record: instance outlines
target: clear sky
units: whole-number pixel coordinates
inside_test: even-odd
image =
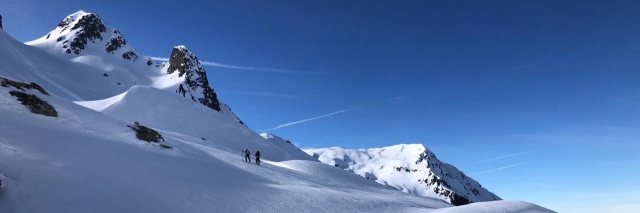
[[[167,58],[173,46],[184,44],[206,63],[209,78],[221,101],[227,103],[246,124],[257,131],[266,130],[292,141],[303,148],[339,146],[350,148],[372,148],[404,143],[422,143],[436,153],[440,159],[456,166],[502,198],[528,201],[562,212],[587,212],[601,210],[607,212],[640,212],[640,5],[640,1],[476,1],[270,1],[69,1],[0,0],[5,30],[21,41],[36,39],[50,31],[68,14],[81,10],[98,14],[109,25],[121,31],[130,44],[146,55]]]

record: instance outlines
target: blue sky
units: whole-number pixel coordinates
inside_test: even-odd
[[[344,1],[192,1],[188,3],[172,1],[64,1],[0,0],[5,30],[21,41],[28,41],[46,34],[67,15],[81,9],[98,14],[111,26],[120,30],[132,46],[144,54],[156,57],[168,57],[173,46],[183,44],[211,66],[206,67],[210,81],[222,101],[228,104],[253,130],[266,130],[291,140],[303,148],[339,146],[350,148],[380,147],[401,143],[422,143],[438,154],[439,158],[458,167],[503,198],[528,201],[562,212],[617,211],[640,211],[640,154],[640,1],[630,1]]]

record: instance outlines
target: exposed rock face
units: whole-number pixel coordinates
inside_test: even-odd
[[[135,62],[138,58],[137,54],[136,54],[132,51],[128,51],[122,54],[123,59],[124,59]]]
[[[188,94],[191,99],[217,111],[221,111],[220,103],[217,98],[217,95],[209,85],[205,70],[194,54],[189,51],[185,46],[176,46],[173,50],[170,58],[168,62],[168,66],[167,73],[170,74],[177,72],[179,78],[185,76],[185,81],[178,86],[175,92],[187,97]]]
[[[66,39],[63,35],[56,40],[62,41],[66,50],[65,52],[79,54],[84,50],[86,45],[90,42],[94,43],[98,40],[103,40],[102,33],[106,32],[106,28],[104,24],[97,15],[93,14],[87,14],[79,17],[79,21],[75,22],[75,16],[69,16],[59,23],[58,27],[62,29],[61,32],[70,28],[71,31],[77,30],[75,33],[75,37],[70,40]]]
[[[26,93],[28,89],[29,90],[35,90],[45,95],[50,95],[42,87],[35,83],[27,83],[15,81],[0,77],[0,86],[5,87],[12,87],[19,90],[19,91],[14,90],[9,92],[10,95],[16,97],[18,101],[20,101],[22,105],[26,106],[32,113],[37,114],[43,115],[51,117],[57,117],[58,114],[54,107],[39,98],[35,95]]]
[[[474,185],[480,185],[473,180],[469,181],[464,174],[451,165],[443,163],[436,158],[435,154],[426,149],[416,161],[416,165],[424,166],[427,171],[429,171],[426,178],[417,180],[419,183],[425,185],[433,190],[437,194],[448,198],[450,203],[457,206],[472,203],[474,202],[469,199],[470,196],[476,197],[481,196],[480,192]],[[463,185],[464,190],[459,189],[459,187],[454,187],[448,183],[451,182],[456,182],[457,185]],[[492,200],[499,200],[499,198],[491,193],[489,193]],[[479,200],[483,202],[488,200]]]
[[[54,38],[60,45],[65,53],[71,54],[80,55],[89,49],[102,48],[109,54],[116,54],[129,61],[135,62],[140,56],[132,47],[127,46],[127,42],[123,35],[117,30],[107,25],[100,19],[98,15],[81,11],[79,11],[68,16],[58,24],[54,30],[47,34],[44,40],[48,40],[50,38]]]
[[[114,30],[113,32],[115,36],[116,37],[112,38],[111,39],[107,44],[106,51],[113,54],[114,51],[123,46],[127,43],[123,36],[122,36],[118,30]]]
[[[22,91],[24,91],[27,89],[34,89],[42,93],[42,94],[49,95],[49,93],[45,91],[42,87],[37,84],[32,82],[31,84],[11,80],[4,78],[0,77],[0,86],[7,87],[11,86]]]
[[[132,125],[128,125],[128,128],[129,127],[136,132],[136,137],[141,140],[148,142],[153,142],[158,143],[161,141],[159,140],[165,141],[165,139],[156,131],[145,126],[140,125],[137,121]]]
[[[58,115],[56,110],[51,105],[34,95],[23,92],[17,91],[10,91],[9,94],[17,98],[17,100],[21,102],[21,104],[27,107],[32,113],[52,117],[57,117]]]

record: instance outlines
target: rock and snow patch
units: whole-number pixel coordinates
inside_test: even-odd
[[[179,85],[175,92],[185,97],[190,97],[191,99],[217,111],[221,111],[220,103],[217,98],[217,95],[209,85],[209,82],[206,75],[206,72],[196,56],[184,46],[178,46],[174,47],[170,58],[168,62],[167,74],[170,75],[176,73],[179,78],[184,76],[184,83],[179,84]]]
[[[95,88],[75,88],[74,81],[68,81],[63,84],[54,85],[69,93],[78,94],[76,100],[95,100],[113,96],[121,93],[130,87],[138,85],[150,86],[172,92],[217,111],[221,111],[222,106],[207,77],[206,72],[196,56],[184,46],[177,46],[173,48],[169,59],[166,63],[155,62],[151,57],[140,54],[125,38],[119,30],[109,26],[96,14],[79,11],[68,16],[53,30],[41,38],[26,43],[42,50],[62,60],[91,67],[92,69],[72,69],[73,73],[66,73],[70,66],[52,66],[46,68],[56,72],[55,78],[75,78],[95,84]],[[84,75],[94,74],[89,77],[78,78],[77,73]],[[88,97],[82,94],[87,92],[97,92]],[[40,78],[45,75],[39,74],[35,76]],[[16,48],[17,51],[22,52],[20,48]],[[20,55],[13,52],[12,55]]]
[[[127,45],[127,41],[119,31],[109,26],[96,14],[86,12],[81,10],[68,16],[59,23],[57,27],[46,35],[33,41],[27,43],[31,45],[42,46],[42,45],[53,46],[66,54],[78,56],[88,51],[92,54],[99,52],[106,53],[110,55],[120,56],[123,59],[134,62],[141,56],[135,49]]]
[[[326,164],[352,171],[357,174],[368,179],[372,179],[382,184],[394,187],[404,192],[421,196],[440,198],[454,205],[462,205],[476,202],[500,200],[498,196],[481,187],[480,184],[451,165],[442,162],[429,150],[421,144],[403,144],[388,147],[369,149],[346,149],[339,147],[316,149],[305,149],[306,152]]]
[[[33,82],[29,84],[12,80],[5,78],[0,77],[0,86],[8,88],[13,88],[18,90],[11,90],[7,92],[14,97],[32,113],[52,117],[57,117],[58,114],[54,107],[34,94],[28,94],[29,90],[35,90],[39,92],[44,95],[48,95],[50,94],[37,84]]]

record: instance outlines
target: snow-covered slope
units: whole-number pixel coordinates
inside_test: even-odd
[[[130,122],[123,122],[57,97],[47,95],[35,89],[20,89],[10,86],[0,86],[0,147],[0,208],[3,212],[64,213],[85,212],[337,212],[425,212],[451,206],[440,200],[413,196],[362,178],[352,173],[314,161],[304,160],[276,160],[265,154],[262,166],[242,162],[240,154],[226,149],[224,140],[214,137],[203,142],[200,138],[176,132],[159,130],[166,140],[160,143],[173,147],[167,149],[137,139],[134,132],[126,126]],[[57,117],[49,117],[32,113],[10,94],[11,91],[23,91],[48,103],[57,110]],[[523,210],[532,210],[532,205],[513,205],[503,202],[483,204],[479,210],[500,210],[507,206],[509,210],[495,212],[519,212]],[[212,130],[213,135],[225,135],[227,130]],[[538,206],[533,212],[552,212]],[[238,136],[237,140],[244,141],[249,138]]]
[[[221,108],[217,95],[211,87],[205,71],[195,55],[184,46],[177,46],[172,49],[169,62],[163,63],[154,62],[151,58],[140,53],[128,43],[124,36],[116,29],[105,24],[98,15],[81,11],[68,16],[53,30],[44,36],[26,44],[39,50],[30,48],[9,39],[4,39],[13,46],[11,55],[33,55],[28,52],[37,52],[42,59],[34,61],[27,57],[19,57],[17,61],[27,65],[28,70],[33,73],[43,69],[37,65],[42,62],[57,61],[57,66],[47,69],[46,74],[39,74],[35,77],[12,73],[8,76],[31,81],[46,80],[56,77],[52,82],[63,82],[55,85],[42,84],[45,88],[49,89],[55,86],[69,94],[73,100],[95,100],[108,98],[124,92],[134,85],[146,85],[172,92],[216,110],[220,112]],[[73,76],[79,74],[83,77],[79,78]],[[85,86],[77,88],[78,84]],[[41,52],[49,53],[44,56]],[[86,91],[88,84],[90,91]]]
[[[440,198],[454,205],[462,205],[474,202],[500,200],[498,196],[481,187],[479,183],[466,175],[453,166],[442,162],[436,158],[435,154],[421,144],[403,144],[388,147],[368,149],[346,149],[338,147],[304,150],[309,154],[317,158],[322,162],[333,166],[352,171],[365,178],[374,180],[382,184],[392,186],[404,192],[421,196]]]
[[[396,210],[415,212],[444,207],[449,205],[436,199],[428,200],[418,198],[383,187],[341,170],[314,161],[280,161],[269,155],[265,155],[262,166],[243,162],[239,152],[228,152],[223,139],[212,137],[204,141],[197,137],[170,131],[159,131],[167,141],[161,142],[174,148],[163,149],[153,144],[136,139],[135,133],[127,127],[128,122],[119,121],[66,100],[42,94],[32,89],[27,91],[52,105],[58,113],[58,117],[48,117],[32,113],[8,92],[19,90],[10,86],[0,88],[0,154],[0,174],[5,176],[0,193],[0,211],[5,212],[237,212],[328,212],[338,208],[345,212],[360,212],[364,211],[381,212]],[[227,135],[226,130],[213,130],[211,135]],[[251,138],[238,136],[239,143]]]
[[[430,212],[435,213],[506,213],[510,212],[525,213],[530,213],[549,212],[551,211],[537,205],[520,201],[489,201],[487,202],[482,202],[474,203],[467,205],[455,207],[450,207],[438,209]]]
[[[263,157],[275,160],[285,160],[298,159],[279,147],[275,146],[241,123],[235,115],[231,112],[229,107],[223,104],[219,112],[185,98],[177,97],[172,93],[147,86],[134,86],[125,93],[103,100],[84,102],[76,102],[77,104],[94,109],[114,118],[132,123],[136,121],[158,129],[177,132],[199,138],[200,142],[206,144],[215,142],[215,144],[239,155],[243,149],[260,150]]]
[[[290,141],[270,133],[259,133],[262,137],[276,146],[287,152],[291,155],[296,159],[305,160],[317,161],[318,160],[314,158],[309,155],[296,146]]]
[[[175,46],[168,62],[160,64],[143,60],[147,58],[131,47],[118,31],[108,26],[95,15],[80,11],[69,16],[51,33],[26,45],[17,41],[0,29],[0,78],[0,109],[0,212],[209,212],[424,212],[452,206],[437,198],[417,197],[363,178],[350,172],[320,163],[278,137],[257,134],[244,125],[226,105],[218,101],[202,66],[194,55],[182,46]],[[158,143],[139,140],[140,135],[130,127],[135,122],[158,131],[164,140]],[[263,162],[260,166],[243,162],[240,150],[261,150]],[[500,209],[509,204],[502,201],[483,205],[483,209]],[[540,212],[550,212],[543,208],[536,208]],[[515,206],[512,210],[516,212],[522,208]]]

